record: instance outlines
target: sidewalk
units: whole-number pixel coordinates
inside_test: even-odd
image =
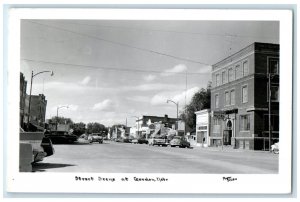
[[[192,147],[193,149],[198,150],[208,151],[225,152],[257,152],[270,153],[272,152],[260,150],[256,150],[240,149],[235,149],[231,146],[227,146],[211,147],[193,146]]]

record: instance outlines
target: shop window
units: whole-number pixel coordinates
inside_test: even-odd
[[[250,129],[250,116],[249,114],[247,115],[241,115],[240,118],[240,131],[249,131]]]

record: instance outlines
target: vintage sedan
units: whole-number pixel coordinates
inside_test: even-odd
[[[279,154],[279,142],[276,143],[272,145],[271,146],[271,151],[275,154]]]
[[[175,147],[177,146],[181,148],[190,148],[190,143],[182,136],[176,136],[170,141],[170,145],[171,147]]]

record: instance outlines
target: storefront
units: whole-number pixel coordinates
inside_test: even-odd
[[[210,144],[210,110],[208,109],[204,110],[203,110],[195,112],[196,116],[196,123],[195,146],[208,147]]]

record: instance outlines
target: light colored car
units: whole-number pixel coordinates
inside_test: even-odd
[[[276,143],[272,145],[271,146],[271,151],[275,154],[279,154],[279,142]]]
[[[96,134],[91,134],[89,137],[90,142],[93,143],[94,142],[98,142],[100,144],[104,143],[103,142],[103,137],[98,134],[94,133]]]
[[[149,139],[148,140],[148,145],[151,146],[157,145],[160,146],[168,146],[168,143],[166,138],[157,137],[153,137]]]
[[[181,148],[190,148],[190,143],[182,136],[176,136],[170,141],[170,145],[171,147],[175,147],[177,146]]]

